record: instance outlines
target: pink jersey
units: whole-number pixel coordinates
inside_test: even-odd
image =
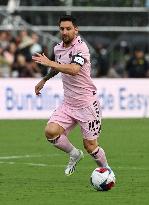
[[[86,107],[90,105],[92,102],[96,100],[96,88],[91,79],[90,74],[91,67],[90,60],[90,55],[89,50],[86,44],[86,43],[81,40],[80,36],[77,36],[72,43],[71,46],[67,48],[63,47],[63,42],[62,42],[54,47],[55,61],[60,63],[63,64],[67,64],[74,63],[73,59],[75,58],[75,63],[77,63],[82,66],[78,74],[74,76],[68,74],[62,73],[62,77],[64,92],[64,102],[70,106],[74,108]]]

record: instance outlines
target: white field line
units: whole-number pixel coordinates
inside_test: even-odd
[[[11,165],[18,164],[22,164],[26,165],[35,166],[43,167],[48,166],[48,164],[44,164],[30,163],[25,163],[21,162],[21,163],[12,162],[0,161],[0,164],[7,164]]]
[[[36,163],[30,162],[31,163],[21,162],[14,162],[10,161],[12,162],[4,161],[0,161],[0,164],[10,164],[8,165],[21,164],[31,166],[44,167],[48,167],[46,166],[51,167],[65,167],[65,165],[59,165],[61,164],[55,165],[57,164],[53,165],[40,163]]]
[[[27,155],[29,154],[25,155],[19,155],[5,156],[0,156],[0,160],[3,160],[7,159],[5,160],[10,159],[17,159],[30,158],[34,158],[47,157],[62,156],[61,154],[57,154],[47,155],[41,155],[37,154],[36,156],[36,154],[32,155]]]
[[[48,164],[44,164],[38,163],[40,164],[36,163],[24,163],[22,164],[34,166],[44,167],[48,166]]]
[[[29,158],[33,158],[48,157],[59,157],[64,155],[62,154],[57,153],[53,153],[48,155],[37,154],[29,155],[30,154],[22,155],[18,155],[4,156],[0,156],[0,160],[4,160],[7,159],[5,160],[9,159],[7,160],[12,159],[18,159]],[[87,156],[89,154],[84,154],[84,156]],[[129,157],[131,155],[130,153]]]
[[[0,164],[15,164],[15,162],[8,162],[0,161]]]
[[[55,153],[48,155],[35,154],[33,155],[25,154],[27,155],[20,155],[4,156],[0,156],[0,164],[7,164],[11,165],[18,164],[22,164],[30,166],[47,167],[47,166],[50,167],[64,167],[67,165],[57,164],[54,165],[48,164],[39,163],[29,162],[30,163],[19,161],[20,162],[8,161],[5,160],[14,159],[18,159],[33,158],[50,157],[59,157],[64,155],[62,155],[57,153],[53,154]],[[118,166],[120,167],[112,167],[113,169],[122,170],[149,170],[149,167],[138,167],[140,166],[136,167],[132,166],[126,167]],[[89,154],[84,154],[87,155]],[[86,168],[85,166],[84,169]],[[3,160],[5,161],[2,161]]]
[[[0,161],[0,165],[1,164],[16,165],[14,164],[24,165],[38,167],[53,167],[55,168],[60,167],[64,167],[67,165],[57,164],[51,164],[53,165],[49,164],[37,163],[32,162],[28,163],[24,162],[16,162],[10,161],[12,162],[4,161]],[[136,170],[149,171],[149,167],[113,167],[114,170],[124,170],[122,171],[127,170],[125,171],[130,170]],[[88,168],[86,166],[85,167],[81,167],[80,169],[84,169]],[[88,167],[89,168],[89,165]]]

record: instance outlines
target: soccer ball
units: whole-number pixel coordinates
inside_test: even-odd
[[[114,172],[110,169],[105,167],[99,167],[95,169],[92,173],[90,179],[91,184],[95,190],[96,189],[98,191],[107,191],[111,189],[115,184],[116,179],[115,178]]]

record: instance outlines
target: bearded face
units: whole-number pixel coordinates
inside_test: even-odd
[[[73,25],[71,21],[62,21],[60,24],[59,29],[60,27],[60,34],[65,47],[68,47],[71,43],[78,33],[78,28]]]

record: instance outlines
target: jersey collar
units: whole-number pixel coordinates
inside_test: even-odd
[[[71,44],[68,48],[72,47],[81,41],[81,37],[80,36],[76,36],[73,40]],[[61,47],[66,49],[68,49],[63,46],[63,40],[61,43]]]

